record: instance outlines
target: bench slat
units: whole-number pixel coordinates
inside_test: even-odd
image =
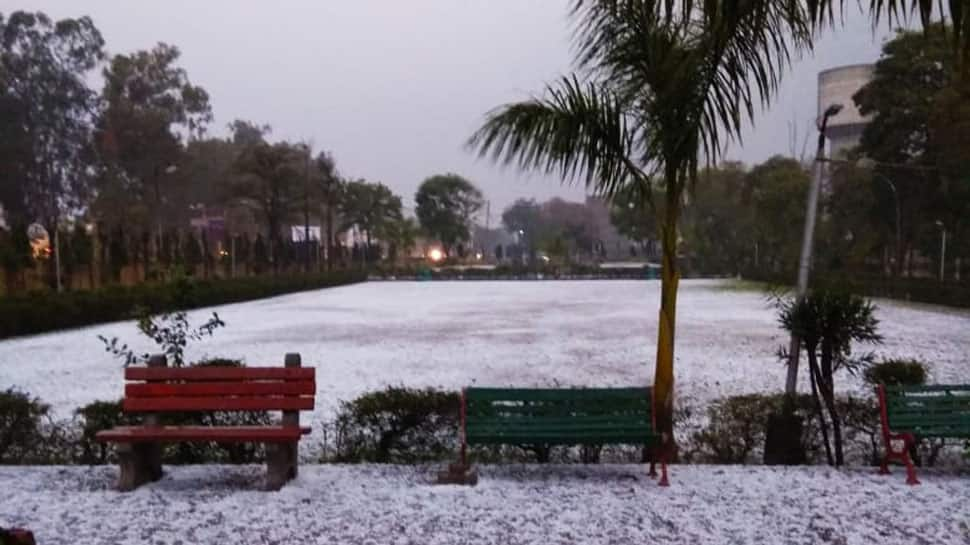
[[[602,433],[579,436],[571,434],[540,433],[518,434],[484,435],[474,436],[469,434],[468,439],[469,443],[482,444],[554,444],[567,445],[590,444],[596,445],[607,444],[619,444],[650,445],[660,443],[660,436],[642,431],[642,434],[614,434]]]
[[[930,437],[957,438],[970,437],[970,385],[926,385],[922,386],[885,386],[886,397],[885,401],[889,428],[896,432],[908,432],[920,437]]]
[[[194,442],[205,441],[228,442],[288,442],[297,440],[302,436],[310,433],[310,427],[258,426],[221,427],[196,426],[166,426],[162,427],[120,427],[96,433],[97,440],[103,442],[145,442],[149,441],[170,442]]]
[[[532,388],[517,389],[495,388],[480,388],[476,387],[465,389],[466,400],[469,404],[478,401],[559,401],[576,402],[580,400],[588,400],[598,403],[614,399],[650,399],[650,388],[612,388],[554,389]]]
[[[123,402],[123,409],[128,412],[231,411],[252,411],[275,410],[289,411],[310,410],[314,409],[314,397],[300,397],[240,396],[238,397],[189,397],[125,398]]]
[[[627,388],[543,389],[466,388],[465,438],[467,443],[478,444],[621,444],[648,445],[659,443],[661,438],[653,432],[651,389],[642,387]]]
[[[129,367],[125,369],[125,379],[136,381],[199,381],[204,382],[223,381],[281,380],[286,381],[314,380],[315,375],[315,368],[310,367],[300,368],[259,367],[217,367],[176,368],[160,367]]]
[[[316,392],[316,386],[314,380],[301,380],[299,381],[260,382],[203,382],[181,383],[130,383],[125,385],[125,396],[129,398],[185,397],[230,396],[276,396],[311,395]]]
[[[526,428],[575,427],[628,426],[650,426],[652,420],[641,415],[622,415],[604,416],[586,416],[545,418],[529,418],[525,417],[505,418],[500,416],[478,417],[471,419],[466,419],[469,426],[486,426]]]

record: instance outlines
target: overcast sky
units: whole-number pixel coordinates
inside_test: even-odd
[[[570,69],[570,22],[566,0],[294,0],[273,2],[249,0],[170,0],[163,2],[103,0],[0,0],[0,11],[41,10],[56,18],[90,15],[103,34],[111,54],[149,48],[161,40],[179,46],[190,80],[209,91],[216,120],[209,132],[224,136],[225,125],[237,117],[273,126],[272,139],[311,139],[317,149],[331,150],[343,175],[384,182],[401,195],[409,208],[419,182],[434,173],[455,172],[477,183],[491,202],[492,226],[505,206],[518,197],[583,199],[582,188],[561,187],[558,179],[520,173],[479,160],[462,146],[491,107],[525,98]],[[817,71],[839,65],[875,61],[887,30],[872,33],[868,19],[851,11],[846,29],[825,35],[813,55],[796,62],[770,111],[763,112],[741,145],[732,146],[727,157],[751,163],[792,150],[789,126],[799,123],[798,151],[816,114]]]

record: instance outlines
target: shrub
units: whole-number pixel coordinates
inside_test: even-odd
[[[684,458],[695,461],[724,464],[745,464],[760,459],[759,455],[764,446],[765,434],[770,418],[781,411],[784,403],[784,394],[748,394],[715,400],[707,409],[708,421],[700,430],[692,434],[690,442],[683,450]],[[817,444],[813,437],[816,428],[811,425],[812,399],[807,395],[799,395],[795,405],[795,414],[807,423],[803,428],[802,447],[806,451],[814,449]]]
[[[927,373],[925,363],[915,360],[893,359],[874,364],[865,370],[864,376],[865,382],[874,387],[880,385],[922,385],[926,383]]]
[[[39,450],[44,441],[42,430],[42,420],[48,416],[49,406],[26,394],[12,389],[0,393],[0,463],[6,464],[29,463],[32,456]]]
[[[96,437],[97,432],[120,426],[137,424],[140,419],[123,411],[121,399],[117,401],[96,401],[77,409],[74,414],[79,420],[80,433],[77,450],[77,461],[84,464],[92,465],[112,463],[116,462],[113,446],[107,443],[97,442]]]
[[[454,455],[457,451],[460,402],[460,393],[430,389],[413,389],[401,387],[389,387],[384,390],[365,394],[352,401],[342,403],[336,421],[337,440],[335,458],[342,462],[357,462],[361,461],[385,463],[394,462],[412,463],[422,461],[440,460]]]
[[[72,460],[73,438],[70,427],[52,420],[49,414],[49,406],[23,392],[12,389],[0,392],[0,464],[57,464],[68,463]]]

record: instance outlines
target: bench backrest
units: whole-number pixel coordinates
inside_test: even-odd
[[[123,408],[128,412],[254,411],[274,410],[289,411],[313,410],[315,390],[315,368],[255,367],[211,367],[180,368],[154,367],[130,367],[125,369],[126,386]]]
[[[621,443],[644,444],[653,441],[654,431],[651,389],[646,387],[628,388],[536,389],[469,388],[463,391],[463,425],[466,443],[510,443],[587,444]]]
[[[894,432],[911,433],[919,437],[970,437],[970,385],[925,385],[921,386],[879,386],[879,392],[881,409],[884,428]]]

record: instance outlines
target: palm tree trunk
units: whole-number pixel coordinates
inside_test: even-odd
[[[670,447],[674,445],[673,428],[674,385],[674,350],[677,294],[680,275],[677,264],[677,247],[678,241],[677,230],[680,194],[677,171],[668,168],[667,177],[666,203],[661,228],[662,252],[661,287],[661,305],[659,315],[657,350],[654,384],[654,401],[658,431],[663,434],[665,443]]]

